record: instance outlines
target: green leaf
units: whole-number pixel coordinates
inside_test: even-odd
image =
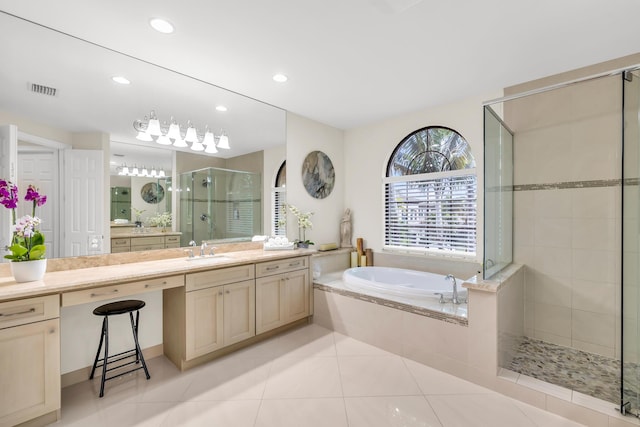
[[[33,246],[38,245],[43,245],[44,243],[44,235],[39,232],[34,232],[33,236],[31,238],[31,243]]]
[[[13,254],[14,256],[19,257],[24,256],[28,251],[25,247],[19,244],[13,244],[9,249]]]
[[[46,252],[46,246],[42,245],[36,245],[34,246],[33,246],[30,252],[29,257],[30,260],[35,260],[42,259],[44,256]]]

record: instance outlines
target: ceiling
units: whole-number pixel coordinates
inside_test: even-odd
[[[271,0],[267,1],[195,0],[184,2],[165,0],[22,0],[0,0],[0,9],[81,38],[214,84],[306,117],[343,129],[355,128],[383,119],[476,95],[492,94],[504,87],[634,53],[640,52],[640,33],[638,29],[639,0],[483,0]],[[151,17],[162,17],[173,23],[177,31],[169,35],[154,32],[147,23]],[[289,75],[289,81],[283,85],[270,79],[277,71]]]

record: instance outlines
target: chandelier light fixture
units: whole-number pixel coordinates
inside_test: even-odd
[[[141,177],[158,178],[164,178],[167,176],[163,168],[157,169],[155,167],[148,169],[144,166],[140,168],[136,165],[129,167],[125,164],[121,165],[123,166],[117,168],[118,175],[123,176]]]
[[[132,125],[138,133],[136,137],[139,140],[149,142],[154,141],[161,145],[170,145],[177,148],[189,148],[194,151],[201,151],[206,153],[213,154],[218,152],[217,148],[224,149],[230,149],[229,143],[229,139],[223,129],[218,137],[206,126],[204,132],[199,131],[189,120],[186,126],[180,126],[172,116],[169,123],[166,122],[160,123],[153,109],[148,117],[145,116],[143,120],[135,120]]]

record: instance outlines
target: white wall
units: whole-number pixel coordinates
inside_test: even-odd
[[[482,102],[502,96],[501,91],[490,94],[469,98],[455,103],[431,108],[383,121],[367,126],[345,132],[345,141],[344,156],[346,160],[345,173],[344,207],[352,209],[353,231],[354,237],[364,237],[366,246],[376,251],[382,250],[384,226],[382,179],[390,156],[397,145],[404,137],[416,130],[428,126],[443,126],[451,128],[460,133],[469,143],[476,161],[478,178],[478,207],[477,260],[482,260],[483,224],[482,218],[483,206],[483,118]]]
[[[313,229],[306,231],[306,238],[314,242],[317,248],[319,244],[332,242],[339,243],[340,239],[339,225],[344,209],[344,191],[346,179],[345,160],[343,148],[344,131],[287,112],[287,203],[294,205],[304,212],[310,211],[315,213],[312,218]],[[332,161],[335,171],[335,185],[331,194],[323,199],[316,199],[308,194],[302,183],[302,165],[305,158],[309,153],[316,150],[324,152]],[[287,220],[287,235],[290,240],[298,239],[298,229],[295,217],[289,214]]]

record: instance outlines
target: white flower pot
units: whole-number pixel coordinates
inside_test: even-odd
[[[17,283],[24,282],[37,281],[42,279],[46,271],[47,263],[47,259],[41,259],[39,260],[17,262],[11,262],[10,265],[13,277]]]

